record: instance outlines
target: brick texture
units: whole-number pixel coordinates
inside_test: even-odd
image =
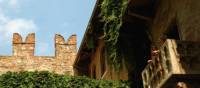
[[[72,66],[74,62],[76,55],[77,51],[76,44],[76,35],[72,35],[66,42],[65,39],[60,35],[56,34],[55,39],[55,56],[34,56],[35,44],[35,34],[33,33],[29,34],[26,38],[24,43],[22,40],[22,38],[18,33],[14,33],[13,38],[13,55],[11,56],[0,56],[0,74],[7,73],[5,72],[11,71],[15,72],[22,71],[47,71],[54,72],[60,74],[74,75],[73,68]]]

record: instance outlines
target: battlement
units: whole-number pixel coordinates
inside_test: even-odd
[[[23,40],[20,34],[16,33],[14,33],[13,36],[13,56],[34,56],[35,44],[35,34],[34,33],[28,34],[28,37],[27,35],[26,39],[24,43]]]
[[[67,54],[74,53],[76,52],[76,35],[74,35],[70,36],[68,40],[66,42],[65,40],[61,35],[57,34],[55,36],[55,56],[58,58],[60,58],[64,56],[65,57],[70,56]]]
[[[25,43],[30,44],[35,44],[35,33],[31,33],[27,35],[29,36],[27,36],[25,42],[23,42],[22,37],[20,34],[16,33],[14,33],[13,36],[13,44]]]
[[[58,34],[56,34],[55,37],[55,43],[57,44],[59,44],[63,45],[61,44],[71,45],[75,45],[76,43],[76,35],[71,35],[67,41],[65,41],[64,37]]]
[[[67,41],[65,41],[64,37],[58,34],[55,35],[55,56],[51,57],[45,56],[34,56],[35,46],[35,34],[33,33],[28,34],[24,42],[21,35],[17,33],[14,33],[13,36],[13,55],[11,56],[0,56],[0,74],[4,73],[8,71],[47,71],[54,72],[60,74],[68,74],[73,75],[73,68],[72,66],[74,62],[76,55],[77,51],[76,44],[77,44],[76,39],[76,35],[71,35]]]

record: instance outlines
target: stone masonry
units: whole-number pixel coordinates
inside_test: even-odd
[[[72,75],[74,74],[72,65],[73,65],[76,55],[77,51],[76,44],[76,35],[72,35],[66,42],[65,39],[60,35],[56,34],[55,37],[55,56],[34,56],[35,42],[35,34],[33,33],[29,34],[26,38],[25,42],[22,41],[22,37],[17,33],[14,33],[13,36],[13,55],[11,56],[0,56],[0,75],[9,71],[15,72],[24,71],[48,71],[53,72],[59,74],[63,74]]]

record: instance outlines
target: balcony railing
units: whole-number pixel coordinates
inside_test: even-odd
[[[159,50],[159,51],[156,55],[152,56],[152,60],[146,67],[143,71],[142,74],[144,88],[199,88],[200,84],[200,43],[196,42],[183,41],[179,41],[171,39],[167,39],[165,43],[163,45]]]

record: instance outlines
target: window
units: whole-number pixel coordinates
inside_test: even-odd
[[[169,27],[165,34],[166,38],[171,39],[172,39],[180,40],[180,37],[178,27],[176,21],[172,21],[172,22]]]

